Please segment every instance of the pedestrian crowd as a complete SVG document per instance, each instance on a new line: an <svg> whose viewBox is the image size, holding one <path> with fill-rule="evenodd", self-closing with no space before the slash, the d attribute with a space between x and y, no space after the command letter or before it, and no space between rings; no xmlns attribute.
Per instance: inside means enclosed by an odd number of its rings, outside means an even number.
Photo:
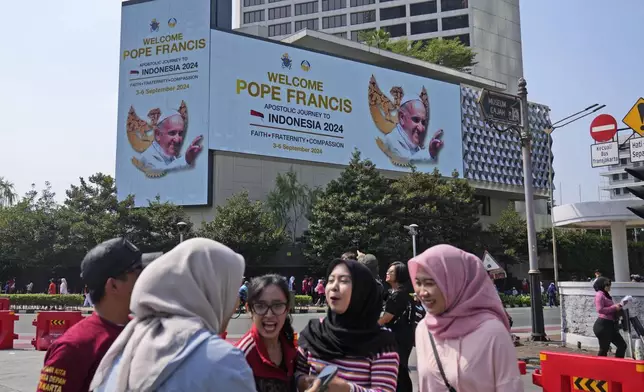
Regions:
<svg viewBox="0 0 644 392"><path fill-rule="evenodd" d="M386 270L386 281L392 289L387 292L378 277L378 260L372 255L350 252L330 261L324 278L310 281L317 303L327 305L326 316L309 321L296 340L291 320L294 280L271 274L245 280L245 259L223 244L204 238L189 239L152 261L124 237L103 242L90 251L81 262L81 277L95 311L53 342L46 354L38 387L39 392L131 391L388 392L413 390L408 361L412 348L416 348L419 390L423 392L447 391L514 392L523 391L508 318L495 287L479 257L449 245L435 245L407 262L393 262ZM234 345L222 338L240 300L244 300L252 321L251 329Z"/></svg>

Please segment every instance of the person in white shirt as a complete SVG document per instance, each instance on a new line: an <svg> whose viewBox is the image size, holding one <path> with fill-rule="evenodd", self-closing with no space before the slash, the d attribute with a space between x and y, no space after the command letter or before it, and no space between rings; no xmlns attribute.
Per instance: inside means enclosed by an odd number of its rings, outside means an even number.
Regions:
<svg viewBox="0 0 644 392"><path fill-rule="evenodd" d="M67 282L65 278L61 278L61 281L59 293L62 294L69 294Z"/></svg>
<svg viewBox="0 0 644 392"><path fill-rule="evenodd" d="M186 129L186 125L184 120L178 112L174 111L171 114L161 121L155 130L155 138L151 146L144 151L141 155L141 161L146 171L157 172L164 172L182 170L187 169L192 167L197 157L203 148L200 144L203 139L203 135L196 137L187 149L185 153L185 159L181 155L181 151Z"/></svg>

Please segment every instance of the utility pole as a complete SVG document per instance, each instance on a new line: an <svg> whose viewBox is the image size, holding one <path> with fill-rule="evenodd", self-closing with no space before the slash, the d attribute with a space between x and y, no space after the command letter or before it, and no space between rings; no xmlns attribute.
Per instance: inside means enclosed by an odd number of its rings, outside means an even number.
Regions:
<svg viewBox="0 0 644 392"><path fill-rule="evenodd" d="M523 125L520 130L520 136L522 152L524 177L525 205L528 240L529 270L531 297L531 302L532 340L537 341L546 341L541 292L540 273L538 266L537 240L534 219L533 178L533 171L531 157L531 138L529 119L529 111L527 95L527 83L524 78L520 78L518 84L518 96L521 100L522 104L522 109Z"/></svg>

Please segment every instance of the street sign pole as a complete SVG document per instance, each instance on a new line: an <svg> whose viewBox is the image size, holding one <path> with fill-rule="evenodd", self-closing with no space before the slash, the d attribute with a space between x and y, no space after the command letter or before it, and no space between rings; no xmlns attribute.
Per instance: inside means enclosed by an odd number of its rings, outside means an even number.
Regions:
<svg viewBox="0 0 644 392"><path fill-rule="evenodd" d="M546 341L541 291L540 274L538 266L538 260L536 230L535 226L534 217L533 183L531 153L531 135L529 125L529 110L527 96L527 83L524 78L520 78L518 84L518 95L521 100L523 123L520 134L522 149L524 180L525 202L526 217L528 240L529 270L531 297L532 340L537 341Z"/></svg>

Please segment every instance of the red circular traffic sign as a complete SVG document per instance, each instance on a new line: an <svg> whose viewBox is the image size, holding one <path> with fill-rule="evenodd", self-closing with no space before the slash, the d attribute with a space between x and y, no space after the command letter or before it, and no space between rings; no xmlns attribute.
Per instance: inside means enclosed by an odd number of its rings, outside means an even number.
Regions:
<svg viewBox="0 0 644 392"><path fill-rule="evenodd" d="M612 140L617 131L617 122L613 116L606 114L602 114L593 119L590 126L590 134L593 139L597 142L606 142Z"/></svg>

